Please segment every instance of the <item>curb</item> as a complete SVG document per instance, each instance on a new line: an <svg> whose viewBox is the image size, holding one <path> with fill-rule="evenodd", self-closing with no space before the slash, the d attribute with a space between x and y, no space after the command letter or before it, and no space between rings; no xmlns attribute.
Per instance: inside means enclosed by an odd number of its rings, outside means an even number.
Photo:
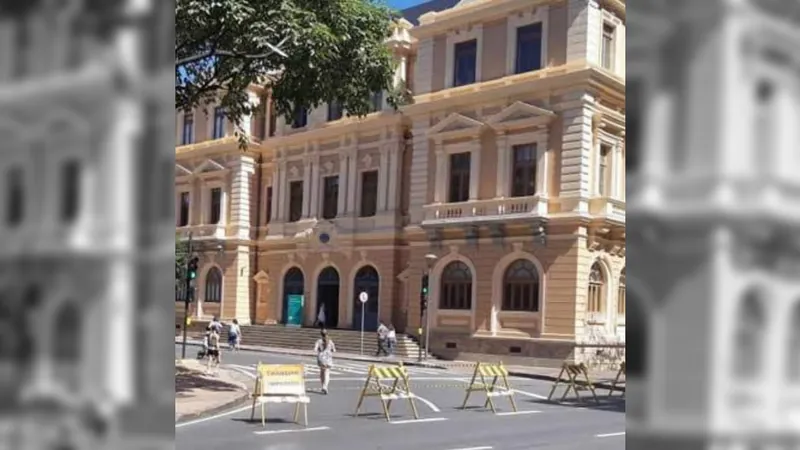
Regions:
<svg viewBox="0 0 800 450"><path fill-rule="evenodd" d="M438 364L429 362L403 361L404 365L409 366L445 370L456 367L474 367L477 362L457 362ZM239 347L244 350L268 353L298 356L314 356L313 352L308 352L300 350L283 349L277 348L267 350L258 346L242 345ZM547 381L553 381L557 380L557 376L524 372L509 370L509 376ZM336 358L342 360L385 363L387 361L374 359L368 357L337 355ZM611 383L595 383L595 388L604 389L611 389ZM187 346L202 346L202 344L198 341L187 340ZM612 391L625 391L625 386L616 386ZM176 344L181 344L183 340L176 338Z"/></svg>
<svg viewBox="0 0 800 450"><path fill-rule="evenodd" d="M234 409L245 404L250 397L250 393L246 391L240 393L232 400L216 407L194 413L182 415L176 419L175 424L180 425L187 422L208 417Z"/></svg>

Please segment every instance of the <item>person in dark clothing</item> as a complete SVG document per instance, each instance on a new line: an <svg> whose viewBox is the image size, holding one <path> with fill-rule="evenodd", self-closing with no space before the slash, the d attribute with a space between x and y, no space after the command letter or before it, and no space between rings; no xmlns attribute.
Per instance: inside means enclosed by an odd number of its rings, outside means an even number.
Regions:
<svg viewBox="0 0 800 450"><path fill-rule="evenodd" d="M381 356L382 352L384 356L389 356L389 352L387 349L387 342L388 338L389 330L383 322L381 322L377 330L378 348L376 356Z"/></svg>

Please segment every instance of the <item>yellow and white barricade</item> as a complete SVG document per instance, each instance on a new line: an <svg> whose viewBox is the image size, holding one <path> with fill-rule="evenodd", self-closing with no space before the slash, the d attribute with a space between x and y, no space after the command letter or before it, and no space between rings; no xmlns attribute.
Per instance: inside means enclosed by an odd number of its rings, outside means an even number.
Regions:
<svg viewBox="0 0 800 450"><path fill-rule="evenodd" d="M587 366L583 363L574 363L566 362L562 364L562 368L557 377L548 396L548 401L550 401L556 389L561 382L567 385L566 389L560 401L565 400L570 391L574 392L576 400L581 400L579 389L587 389L591 392L596 403L600 403L595 390L594 385L589 375ZM567 375L567 380L562 379L563 375ZM583 375L584 379L580 381L579 376Z"/></svg>
<svg viewBox="0 0 800 450"><path fill-rule="evenodd" d="M497 413L493 400L494 397L508 397L514 412L517 412L517 408L514 398L514 392L509 383L508 378L508 372L502 363L497 364L479 363L476 366L469 385L466 390L466 395L461 409L466 409L469 398L473 392L485 392L486 398L483 408L490 407L493 413ZM487 378L492 378L491 384L487 382Z"/></svg>
<svg viewBox="0 0 800 450"><path fill-rule="evenodd" d="M257 402L261 404L261 416L262 426L266 426L266 403L295 403L294 421L298 422L301 405L303 410L304 420L303 425L308 427L307 407L310 401L305 388L304 369L302 364L283 365L277 364L265 364L259 363L257 367L257 376L254 387L251 420L254 420Z"/></svg>
<svg viewBox="0 0 800 450"><path fill-rule="evenodd" d="M623 361L620 366L615 378L612 383L609 389L608 397L611 397L614 390L620 383L623 376L626 376L626 362ZM625 390L622 390L622 397L625 398Z"/></svg>
<svg viewBox="0 0 800 450"><path fill-rule="evenodd" d="M414 400L414 395L411 391L408 371L401 363L399 366L389 367L378 367L374 365L370 366L365 384L360 393L354 416L358 416L365 397L379 397L382 404L384 413L387 421L391 421L389 410L394 400L407 399L411 407L415 419L419 419L418 412ZM383 384L382 381L392 381L391 385Z"/></svg>

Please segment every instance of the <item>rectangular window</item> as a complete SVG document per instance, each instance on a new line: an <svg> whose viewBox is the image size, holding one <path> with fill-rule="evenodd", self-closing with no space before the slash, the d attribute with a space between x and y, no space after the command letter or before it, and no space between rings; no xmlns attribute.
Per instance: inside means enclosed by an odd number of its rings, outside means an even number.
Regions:
<svg viewBox="0 0 800 450"><path fill-rule="evenodd" d="M292 181L289 185L289 222L296 222L300 220L302 216L303 200L303 192L304 186L303 181Z"/></svg>
<svg viewBox="0 0 800 450"><path fill-rule="evenodd" d="M378 177L378 171L368 171L362 173L361 182L361 200L360 217L370 217L375 216L377 211Z"/></svg>
<svg viewBox="0 0 800 450"><path fill-rule="evenodd" d="M65 163L62 169L62 190L61 217L64 222L72 222L77 218L80 206L79 204L80 196L80 175L81 169L80 164L76 159Z"/></svg>
<svg viewBox="0 0 800 450"><path fill-rule="evenodd" d="M224 108L220 107L216 107L214 111L213 139L218 139L224 137L225 133L225 120L226 116L225 115Z"/></svg>
<svg viewBox="0 0 800 450"><path fill-rule="evenodd" d="M598 195L602 197L608 196L610 184L610 173L609 160L611 152L611 147L605 144L601 144L599 154L598 166L597 191Z"/></svg>
<svg viewBox="0 0 800 450"><path fill-rule="evenodd" d="M464 152L450 155L450 181L448 197L448 203L466 202L469 198L471 161L471 154Z"/></svg>
<svg viewBox="0 0 800 450"><path fill-rule="evenodd" d="M512 178L512 197L521 197L532 196L536 194L536 162L537 144L526 144L524 145L518 145L513 147Z"/></svg>
<svg viewBox="0 0 800 450"><path fill-rule="evenodd" d="M190 192L183 192L180 194L179 215L179 221L178 226L182 227L189 225L190 199Z"/></svg>
<svg viewBox="0 0 800 450"><path fill-rule="evenodd" d="M221 218L222 194L222 189L218 187L210 189L210 224L218 224Z"/></svg>
<svg viewBox="0 0 800 450"><path fill-rule="evenodd" d="M455 45L454 52L454 77L453 86L460 86L474 83L476 79L477 53L477 39L459 43Z"/></svg>
<svg viewBox="0 0 800 450"><path fill-rule="evenodd" d="M300 107L295 108L292 125L292 128L302 128L307 126L308 114L307 109Z"/></svg>
<svg viewBox="0 0 800 450"><path fill-rule="evenodd" d="M193 143L194 120L193 113L185 113L183 119L182 145L187 145Z"/></svg>
<svg viewBox="0 0 800 450"><path fill-rule="evenodd" d="M383 108L383 94L382 90L372 94L370 101L371 101L371 112L380 112Z"/></svg>
<svg viewBox="0 0 800 450"><path fill-rule="evenodd" d="M521 27L517 29L517 43L516 66L515 73L518 74L538 70L542 68L542 51L543 33L542 22L537 23Z"/></svg>
<svg viewBox="0 0 800 450"><path fill-rule="evenodd" d="M6 183L7 189L6 196L7 200L6 207L6 222L11 226L19 225L23 221L24 213L24 183L23 172L21 168L17 167L9 170L7 174L7 179Z"/></svg>
<svg viewBox="0 0 800 450"><path fill-rule="evenodd" d="M615 27L609 24L603 24L602 47L602 53L601 57L602 67L608 70L613 70L614 50Z"/></svg>
<svg viewBox="0 0 800 450"><path fill-rule="evenodd" d="M322 217L327 220L334 219L338 213L339 180L338 174L337 176L329 176L324 178L323 197L323 206Z"/></svg>
<svg viewBox="0 0 800 450"><path fill-rule="evenodd" d="M266 192L266 223L270 223L272 216L273 194L273 187L267 187Z"/></svg>
<svg viewBox="0 0 800 450"><path fill-rule="evenodd" d="M340 102L336 101L328 103L328 121L333 121L341 119L343 116L343 108Z"/></svg>

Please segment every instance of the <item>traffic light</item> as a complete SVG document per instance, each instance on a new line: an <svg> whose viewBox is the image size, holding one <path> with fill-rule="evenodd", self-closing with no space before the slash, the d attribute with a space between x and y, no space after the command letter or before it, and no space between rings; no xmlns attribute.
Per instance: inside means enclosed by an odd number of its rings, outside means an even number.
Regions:
<svg viewBox="0 0 800 450"><path fill-rule="evenodd" d="M429 289L429 277L427 274L422 276L422 283L420 297L421 310L423 311L427 310L428 305Z"/></svg>
<svg viewBox="0 0 800 450"><path fill-rule="evenodd" d="M189 261L187 265L187 276L189 281L196 279L197 275L198 266L199 260L197 257L192 257Z"/></svg>

